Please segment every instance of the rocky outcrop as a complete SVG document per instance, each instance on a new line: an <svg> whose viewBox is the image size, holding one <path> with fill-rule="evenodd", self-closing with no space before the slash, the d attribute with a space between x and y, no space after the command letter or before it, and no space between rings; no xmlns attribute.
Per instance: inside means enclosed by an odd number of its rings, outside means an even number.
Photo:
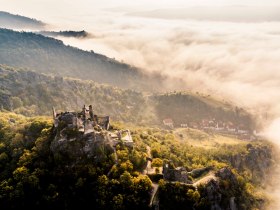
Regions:
<svg viewBox="0 0 280 210"><path fill-rule="evenodd" d="M220 204L222 199L222 196L218 181L212 180L210 180L205 187L205 191L207 196L206 196L210 204L211 208L211 210L221 210L223 209Z"/></svg>
<svg viewBox="0 0 280 210"><path fill-rule="evenodd" d="M237 183L237 179L235 175L233 173L230 168L226 167L224 168L223 168L217 171L215 175L218 177L219 177L219 179L223 180L227 180L232 184L236 185Z"/></svg>
<svg viewBox="0 0 280 210"><path fill-rule="evenodd" d="M215 173L215 179L209 179L209 180L205 185L201 186L200 187L200 191L202 196L206 198L207 198L207 202L209 206L209 209L214 210L235 210L238 208L237 207L234 196L238 196L239 195L235 195L234 188L238 186L237 178L230 168L226 167L219 170Z"/></svg>
<svg viewBox="0 0 280 210"><path fill-rule="evenodd" d="M107 159L109 155L113 153L114 151L113 147L107 132L105 131L96 131L89 133L85 134L81 132L75 128L70 128L66 127L62 129L58 128L54 128L53 132L54 132L55 137L51 144L51 150L55 156L59 156L59 162L64 160L70 164L76 163L78 162L90 160L98 163L99 162L101 163Z"/></svg>
<svg viewBox="0 0 280 210"><path fill-rule="evenodd" d="M272 158L272 150L270 147L266 146L253 146L250 144L248 144L246 153L241 154L236 154L230 157L230 161L233 167L238 169L239 170L248 169L252 172L252 177L256 177L255 181L258 182L264 182L266 179L266 175L269 171L273 163Z"/></svg>

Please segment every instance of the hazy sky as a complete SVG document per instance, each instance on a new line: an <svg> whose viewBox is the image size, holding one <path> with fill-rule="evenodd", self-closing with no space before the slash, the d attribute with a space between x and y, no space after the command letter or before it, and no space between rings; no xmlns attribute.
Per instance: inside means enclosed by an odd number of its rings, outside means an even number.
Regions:
<svg viewBox="0 0 280 210"><path fill-rule="evenodd" d="M119 7L133 7L149 9L160 8L178 7L187 6L198 6L205 5L209 6L238 5L268 6L275 5L280 5L280 2L277 0L210 0L145 0L82 0L20 0L0 0L1 10L4 10L17 13L29 15L35 15L39 17L46 15L59 15L78 13L88 13L98 8Z"/></svg>

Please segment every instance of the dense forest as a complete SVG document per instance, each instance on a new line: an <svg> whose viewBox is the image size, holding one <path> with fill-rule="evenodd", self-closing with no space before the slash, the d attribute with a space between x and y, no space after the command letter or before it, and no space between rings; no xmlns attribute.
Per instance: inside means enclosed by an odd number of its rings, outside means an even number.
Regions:
<svg viewBox="0 0 280 210"><path fill-rule="evenodd" d="M196 122L206 118L210 119L214 118L225 121L240 122L245 122L248 126L253 127L254 125L250 115L240 108L234 107L228 103L215 100L210 96L205 96L198 94L179 92L164 94L157 94L149 95L128 89L126 90L111 86L98 84L92 81L67 78L55 76L50 76L30 71L22 70L1 65L0 68L0 100L2 108L11 111L28 116L45 115L51 115L52 106L59 111L68 111L81 109L84 104L88 105L92 104L96 113L109 115L115 120L145 125L161 125L164 118L172 118L176 126L180 126L180 123L184 123L193 121Z"/></svg>
<svg viewBox="0 0 280 210"><path fill-rule="evenodd" d="M109 115L114 119L129 122L136 122L140 123L143 121L148 122L155 119L148 107L147 103L142 93L127 89L126 91L112 86L99 84L92 81L86 81L56 76L54 77L41 74L30 71L18 70L8 67L0 66L0 102L3 109L9 110L29 116L44 115L50 116L52 111L52 107L55 107L57 111L69 111L81 109L83 105L93 105L94 111L100 115Z"/></svg>
<svg viewBox="0 0 280 210"><path fill-rule="evenodd" d="M52 74L60 76L69 76L81 79L93 80L94 82L105 83L125 88L138 89L145 89L151 91L160 89L160 87L165 87L161 84L167 79L158 74L151 75L145 74L138 69L112 59L98 53L85 51L69 46L64 45L62 41L52 38L42 36L38 34L26 32L17 32L5 29L0 29L0 59L1 63L15 67L26 68L34 70L38 72Z"/></svg>
<svg viewBox="0 0 280 210"><path fill-rule="evenodd" d="M249 143L238 141L234 144L220 142L220 136L211 137L213 141L218 141L212 149L194 146L177 138L172 132L156 128L140 127L130 127L134 142L134 148L128 148L121 144L115 148L118 155L118 165L114 164L113 157L103 149L98 152L98 156L103 156L103 161L99 161L95 158L86 156L76 157L68 153L61 153L51 147L56 132L50 119L42 117L28 118L8 112L2 112L0 119L0 206L6 209L48 209L52 208L73 209L91 207L95 209L148 209L152 190L152 182L159 184L158 200L160 209L185 209L210 209L213 202L225 209L229 206L230 198L235 197L236 204L239 210L246 209L261 208L265 201L265 195L260 191L265 175L273 166L272 147L268 142L258 141ZM211 171L216 171L216 176L219 181L213 181L202 183L196 188L189 185L166 181L162 179L155 181L153 177L142 174L148 155L147 146L151 147L151 152L154 158L153 163L154 167L160 167L164 161L172 161L173 167L183 166L190 170L206 167L211 167ZM113 123L111 129L119 129L127 127L127 124ZM206 134L205 139L197 138L193 135L193 140L200 141L202 146L208 138ZM195 182L197 176L195 172L188 177ZM79 147L78 143L70 143L75 147ZM240 161L234 161L239 157Z"/></svg>

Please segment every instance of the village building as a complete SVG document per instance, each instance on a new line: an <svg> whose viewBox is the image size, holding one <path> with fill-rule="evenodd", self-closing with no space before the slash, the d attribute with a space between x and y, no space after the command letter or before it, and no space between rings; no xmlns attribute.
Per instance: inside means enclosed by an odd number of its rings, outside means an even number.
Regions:
<svg viewBox="0 0 280 210"><path fill-rule="evenodd" d="M187 123L183 123L179 125L183 128L188 128L188 124Z"/></svg>
<svg viewBox="0 0 280 210"><path fill-rule="evenodd" d="M164 119L163 122L164 125L171 129L175 128L174 127L174 125L173 120L168 118L169 119Z"/></svg>

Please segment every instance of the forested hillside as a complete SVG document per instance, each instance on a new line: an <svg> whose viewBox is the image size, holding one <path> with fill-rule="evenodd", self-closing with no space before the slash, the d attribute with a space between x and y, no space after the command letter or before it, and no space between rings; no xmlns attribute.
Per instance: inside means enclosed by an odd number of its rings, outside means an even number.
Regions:
<svg viewBox="0 0 280 210"><path fill-rule="evenodd" d="M162 120L166 118L172 118L176 126L180 126L181 123L192 122L199 122L205 118L210 119L215 118L222 121L243 122L247 125L253 127L253 122L250 115L240 108L234 107L224 102L220 102L208 96L206 97L201 95L188 93L179 92L175 93L159 94L148 96L140 92L133 91L128 89L126 90L111 86L99 84L92 81L67 78L55 76L50 76L30 71L22 70L1 65L0 68L0 101L2 108L8 110L28 116L45 115L51 115L51 111L53 106L58 110L75 110L79 109L85 104L87 105L92 104L96 112L103 114L110 115L113 119L140 124L153 124L162 125Z"/></svg>
<svg viewBox="0 0 280 210"><path fill-rule="evenodd" d="M25 32L17 32L10 30L0 29L0 64L6 64L14 67L27 68L34 70L38 72L52 74L62 76L69 76L77 78L91 80L102 83L106 83L124 88L141 89L145 89L151 91L155 89L160 90L162 79L160 75L145 75L138 69L91 51L91 52L80 50L80 49L64 45L62 41L37 34Z"/></svg>
<svg viewBox="0 0 280 210"><path fill-rule="evenodd" d="M234 139L220 140L221 136L209 136L205 133L203 138L192 137L192 141L200 141L200 146L195 146L186 141L178 139L172 132L155 128L129 126L134 140L134 148L128 148L121 144L115 147L118 158L118 163L114 164L114 158L103 149L97 149L99 158L83 156L77 158L74 154L74 150L80 150L80 142L83 140L72 134L72 140L65 143L73 148L73 153L65 147L60 151L53 149L53 144L56 134L50 118L39 117L33 118L28 118L10 113L0 112L0 206L5 209L20 209L24 208L33 209L73 209L91 207L95 209L112 209L116 210L135 209L150 209L149 204L153 187L158 181L159 187L157 197L160 209L170 210L177 209L188 209L203 210L210 209L215 205L225 209L230 205L231 198L235 198L235 205L242 210L263 208L266 198L261 189L267 173L273 167L274 157L272 150L272 145L264 141L247 143ZM154 159L152 165L156 168L161 167L163 162L172 161L172 167L183 166L189 171L193 171L188 176L189 182L195 184L187 184L176 182L169 182L163 179L159 181L145 175L143 171L146 161L146 157L150 156L146 146L151 147L151 153ZM112 123L112 129L125 129L126 125ZM209 137L213 143L211 149L202 147L205 141L209 141ZM197 181L206 175L213 178L212 180L201 182ZM207 175L204 167L212 169Z"/></svg>
<svg viewBox="0 0 280 210"><path fill-rule="evenodd" d="M219 53L211 56L202 53L206 49L219 48L219 42L184 43L181 39L185 34L203 40L209 36L193 23L195 33L184 33L183 26L181 31L172 32L181 25L176 22L170 24L148 21L149 27L145 28L146 20L140 28L131 27L131 19L127 25L125 20L129 16L112 16L119 18L110 20L109 10L99 13L98 4L94 10L96 17L89 11L76 13L66 9L66 4L47 13L57 20L55 28L64 27L60 18L82 24L90 23L105 23L99 30L100 24L94 26L98 31L102 30L106 37L103 41L120 36L126 39L141 29L139 38L129 40L138 46L138 41L145 37L145 53L152 52L151 65L143 70L97 53L92 50L88 51L65 45L62 41L51 37L72 37L79 41L83 38L96 38L86 31L50 31L42 21L0 11L0 210L57 210L95 209L100 210L257 210L269 209L272 200L267 192L279 173L279 160L280 154L275 144L265 139L264 134L260 134L260 124L250 112L224 99L219 99L220 96L200 93L196 84L199 75L207 80L211 78L205 85L214 83L223 84L222 77L212 77L212 69L218 72L227 67L227 60L221 62L216 58ZM184 66L188 69L193 65L193 70L206 68L205 74L193 74L194 82L187 84L174 73ZM165 64L161 59L155 58L159 48L162 56L172 59L170 72L167 73L168 64L157 72L148 69ZM152 35L159 29L159 43ZM186 85L193 90L198 92L186 91ZM148 38L156 45L149 46ZM142 55L142 49L133 48ZM191 70L188 74L188 81L192 77ZM63 13L55 15L61 9L65 9ZM228 64L238 60L233 57ZM38 14L38 9L29 14ZM172 30L163 30L170 25ZM274 131L274 124L268 130ZM200 37L201 31L206 37ZM19 31L25 29L32 32ZM202 46L196 48L196 43ZM226 44L227 37L223 37Z"/></svg>
<svg viewBox="0 0 280 210"><path fill-rule="evenodd" d="M118 120L140 123L144 121L148 123L156 119L154 116L149 116L151 112L142 93L137 92L130 90L124 90L111 86L98 84L92 81L85 81L74 79L59 77L54 77L29 71L20 70L16 70L12 68L1 66L0 69L0 103L3 109L9 110L29 116L44 115L51 115L53 106L57 111L74 110L80 110L85 103L87 105L92 104L95 112L101 115L103 114L110 115L113 119Z"/></svg>

